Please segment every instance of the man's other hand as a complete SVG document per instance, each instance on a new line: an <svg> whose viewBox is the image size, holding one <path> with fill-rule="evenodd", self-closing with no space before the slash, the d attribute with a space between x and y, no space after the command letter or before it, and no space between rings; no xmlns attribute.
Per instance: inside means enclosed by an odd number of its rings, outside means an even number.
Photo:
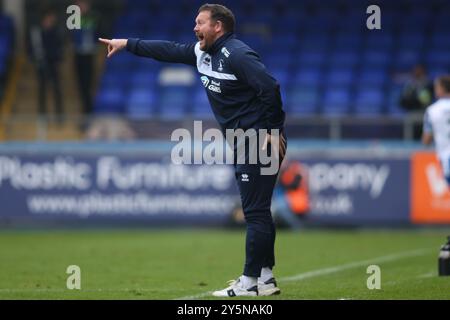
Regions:
<svg viewBox="0 0 450 320"><path fill-rule="evenodd" d="M267 134L263 143L262 150L266 150L268 144L270 143L271 146L275 156L278 160L279 158L283 159L285 155L286 151L286 140L283 134L281 133L278 135L273 135Z"/></svg>

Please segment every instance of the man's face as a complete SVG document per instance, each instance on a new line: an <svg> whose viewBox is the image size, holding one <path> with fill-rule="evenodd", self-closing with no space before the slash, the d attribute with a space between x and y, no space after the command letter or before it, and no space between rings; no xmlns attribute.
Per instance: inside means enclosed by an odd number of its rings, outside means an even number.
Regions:
<svg viewBox="0 0 450 320"><path fill-rule="evenodd" d="M416 79L420 79L426 76L426 72L424 68L421 66L416 66L413 71L413 75Z"/></svg>
<svg viewBox="0 0 450 320"><path fill-rule="evenodd" d="M43 29L47 30L53 27L56 23L56 15L53 13L49 13L45 15L42 20L42 25Z"/></svg>
<svg viewBox="0 0 450 320"><path fill-rule="evenodd" d="M438 99L439 98L443 97L445 93L439 81L436 80L434 83L434 87L435 95Z"/></svg>
<svg viewBox="0 0 450 320"><path fill-rule="evenodd" d="M207 51L213 44L217 38L218 33L220 32L220 28L218 25L218 23L211 20L211 12L206 10L199 13L195 20L196 24L194 30L196 36L200 42L200 49L203 51Z"/></svg>

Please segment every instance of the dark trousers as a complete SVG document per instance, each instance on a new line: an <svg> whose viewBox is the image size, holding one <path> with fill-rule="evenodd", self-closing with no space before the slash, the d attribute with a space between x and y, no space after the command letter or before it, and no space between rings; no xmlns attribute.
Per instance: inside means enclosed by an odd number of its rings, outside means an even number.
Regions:
<svg viewBox="0 0 450 320"><path fill-rule="evenodd" d="M75 67L77 75L77 81L79 93L81 99L82 105L82 110L84 114L90 114L92 111L92 81L94 73L94 56L91 54L75 54Z"/></svg>
<svg viewBox="0 0 450 320"><path fill-rule="evenodd" d="M235 168L235 175L239 190L244 214L246 222L246 257L243 275L254 277L259 277L261 272L261 268L266 267L273 268L275 264L275 256L274 251L276 232L270 209L273 192L277 180L279 169L276 175L262 175L260 171L261 165L237 165ZM279 160L281 165L282 159Z"/></svg>
<svg viewBox="0 0 450 320"><path fill-rule="evenodd" d="M61 117L63 112L63 106L61 88L58 67L57 63L50 63L43 65L38 65L37 68L38 77L39 105L39 112L42 116L48 112L46 105L46 96L48 83L50 83L52 87L55 105L55 110L58 116Z"/></svg>

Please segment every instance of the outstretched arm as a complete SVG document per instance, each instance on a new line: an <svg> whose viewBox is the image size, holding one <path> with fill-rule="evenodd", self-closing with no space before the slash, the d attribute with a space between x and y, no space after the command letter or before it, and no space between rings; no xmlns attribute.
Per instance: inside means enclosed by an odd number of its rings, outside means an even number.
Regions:
<svg viewBox="0 0 450 320"><path fill-rule="evenodd" d="M169 41L157 40L124 39L115 39L109 40L100 38L99 40L103 43L108 45L108 57L110 57L116 52L125 48L129 51L139 56L149 57L162 62L182 63L194 66L196 65L195 44L181 44Z"/></svg>

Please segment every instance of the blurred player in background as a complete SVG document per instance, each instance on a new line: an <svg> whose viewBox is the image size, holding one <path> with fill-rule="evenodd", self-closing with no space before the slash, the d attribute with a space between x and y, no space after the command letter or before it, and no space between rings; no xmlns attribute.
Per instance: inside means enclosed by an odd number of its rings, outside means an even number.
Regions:
<svg viewBox="0 0 450 320"><path fill-rule="evenodd" d="M75 56L75 70L77 77L78 89L82 104L82 111L86 116L92 113L92 85L94 78L95 70L94 66L96 50L96 42L98 27L98 15L92 10L90 1L84 0L79 0L75 3L80 7L81 13L81 28L72 31Z"/></svg>
<svg viewBox="0 0 450 320"><path fill-rule="evenodd" d="M53 92L56 115L56 119L61 123L64 116L63 97L60 78L60 65L63 55L63 40L60 26L58 24L58 18L56 12L53 8L48 8L43 13L38 24L31 26L29 34L29 41L27 41L28 48L32 61L36 67L37 75L39 104L39 112L41 116L46 116L49 112L47 105L47 89L49 84L51 85Z"/></svg>
<svg viewBox="0 0 450 320"><path fill-rule="evenodd" d="M427 71L424 65L418 64L413 69L410 76L403 89L400 98L400 104L406 111L413 112L423 112L425 108L429 106L433 100L433 84L432 80L428 78Z"/></svg>
<svg viewBox="0 0 450 320"><path fill-rule="evenodd" d="M424 121L422 142L427 145L431 144L434 138L437 155L442 166L445 177L449 186L450 186L450 75L447 75L436 78L434 85L435 95L438 99L435 103L431 104L426 110L424 117Z"/></svg>
<svg viewBox="0 0 450 320"><path fill-rule="evenodd" d="M234 36L235 19L233 13L224 6L213 4L206 4L199 9L194 32L199 42L192 44L180 44L168 41L129 39L99 39L108 46L108 57L125 48L136 55L148 57L164 62L181 63L197 67L215 116L224 134L227 129L267 129L269 133L265 137L263 149L268 148L281 162L284 157L286 149L286 139L284 133L284 123L285 115L283 111L279 84L267 71L256 52ZM235 175L239 190L247 227L246 240L246 259L243 274L238 279L230 281L227 288L213 293L214 296L223 297L269 295L281 293L271 271L275 263L274 255L275 229L270 209L272 196L278 173L263 176L260 165L240 164L235 163ZM277 135L273 129L280 130L281 134Z"/></svg>

